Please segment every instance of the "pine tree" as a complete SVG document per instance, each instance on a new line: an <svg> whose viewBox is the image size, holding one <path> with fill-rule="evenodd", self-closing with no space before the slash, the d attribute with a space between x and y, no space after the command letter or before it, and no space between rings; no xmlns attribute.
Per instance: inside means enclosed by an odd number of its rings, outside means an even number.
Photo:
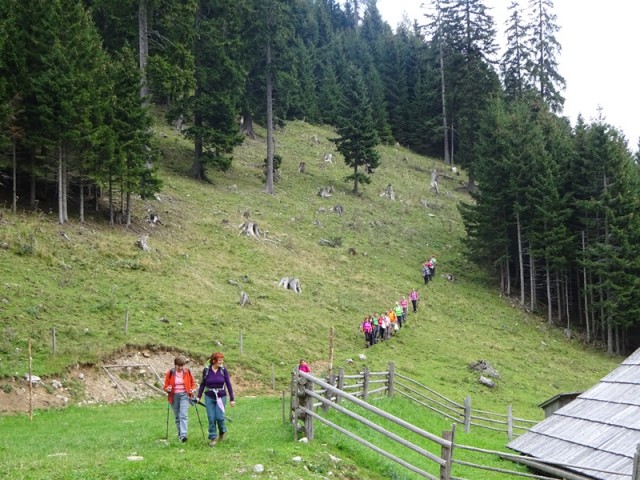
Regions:
<svg viewBox="0 0 640 480"><path fill-rule="evenodd" d="M345 178L345 181L354 181L354 194L359 195L359 183L370 183L369 173L379 166L380 157L375 148L378 143L378 139L372 115L372 111L365 83L361 73L354 65L348 71L349 76L343 89L344 93L344 101L337 131L339 137L333 140L336 144L338 152L342 154L348 167L353 168L353 173Z"/></svg>
<svg viewBox="0 0 640 480"><path fill-rule="evenodd" d="M510 14L505 32L506 40L506 48L503 54L500 64L504 89L504 93L507 99L514 100L522 100L527 92L533 87L527 69L531 64L531 52L526 41L528 37L527 32L527 26L523 18L519 3L513 0L509 7Z"/></svg>
<svg viewBox="0 0 640 480"><path fill-rule="evenodd" d="M531 62L528 69L533 83L537 86L538 94L542 101L546 103L553 112L559 112L563 109L564 99L561 93L565 86L565 81L559 72L556 56L561 51L561 47L556 37L559 27L556 22L556 16L553 12L553 0L529 0L530 22L528 29L528 47L532 54Z"/></svg>

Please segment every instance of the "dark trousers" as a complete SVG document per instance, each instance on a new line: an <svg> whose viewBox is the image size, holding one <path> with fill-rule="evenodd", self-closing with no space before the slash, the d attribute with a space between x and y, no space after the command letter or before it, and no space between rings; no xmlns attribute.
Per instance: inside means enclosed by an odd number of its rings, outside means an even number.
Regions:
<svg viewBox="0 0 640 480"><path fill-rule="evenodd" d="M413 308L413 312L416 313L417 309L417 300L411 300Z"/></svg>

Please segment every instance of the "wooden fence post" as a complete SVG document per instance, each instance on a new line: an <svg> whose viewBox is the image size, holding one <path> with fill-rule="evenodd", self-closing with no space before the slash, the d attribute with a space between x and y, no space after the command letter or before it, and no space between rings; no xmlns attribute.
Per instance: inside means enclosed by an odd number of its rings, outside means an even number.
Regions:
<svg viewBox="0 0 640 480"><path fill-rule="evenodd" d="M390 362L388 368L387 390L387 393L388 397L393 397L394 393L394 386L395 368L395 364L392 362Z"/></svg>
<svg viewBox="0 0 640 480"><path fill-rule="evenodd" d="M328 376L330 377L333 373L333 369L334 347L334 327L330 327L329 338L329 355Z"/></svg>
<svg viewBox="0 0 640 480"><path fill-rule="evenodd" d="M510 404L508 405L507 420L507 429L508 439L512 441L513 435L513 418L512 405Z"/></svg>
<svg viewBox="0 0 640 480"><path fill-rule="evenodd" d="M338 375L337 384L337 388L341 391L345 390L344 389L344 367L340 367ZM340 403L342 398L341 395L337 395L336 402L336 403Z"/></svg>
<svg viewBox="0 0 640 480"><path fill-rule="evenodd" d="M633 461L632 479L630 480L640 480L640 444L638 444L636 450Z"/></svg>
<svg viewBox="0 0 640 480"><path fill-rule="evenodd" d="M441 451L441 458L445 461L445 465L442 465L440 469L440 480L450 480L452 472L452 466L453 446L455 434L455 428L456 426L454 422L451 431L444 431L442 435L443 439L451 442L451 447L442 446Z"/></svg>
<svg viewBox="0 0 640 480"><path fill-rule="evenodd" d="M282 412L282 421L283 425L286 424L285 404L286 404L286 395L285 390L282 390L281 392Z"/></svg>
<svg viewBox="0 0 640 480"><path fill-rule="evenodd" d="M313 416L306 414L305 417L305 435L308 440L311 441L314 439L314 421ZM313 397L305 394L305 405L306 409L312 411L313 409ZM314 390L314 382L308 382L307 386L310 391Z"/></svg>
<svg viewBox="0 0 640 480"><path fill-rule="evenodd" d="M464 429L465 433L469 433L470 431L471 417L471 400L470 396L467 396L464 401Z"/></svg>
<svg viewBox="0 0 640 480"><path fill-rule="evenodd" d="M335 384L336 380L334 375L330 375L327 381L331 386L335 386ZM330 407L328 403L322 403L321 407L324 413L328 412ZM324 396L327 400L331 400L331 396L332 394L328 389L324 391Z"/></svg>
<svg viewBox="0 0 640 480"><path fill-rule="evenodd" d="M298 377L297 372L295 369L291 374L291 389L290 412L290 422L292 423L294 430L294 441L298 441L298 410L299 406L298 387Z"/></svg>
<svg viewBox="0 0 640 480"><path fill-rule="evenodd" d="M29 337L28 344L28 360L29 382L29 418L31 422L33 419L33 393L32 370L32 341Z"/></svg>
<svg viewBox="0 0 640 480"><path fill-rule="evenodd" d="M128 335L128 329L129 315L129 311L130 310L126 309L124 323L124 332L125 336Z"/></svg>
<svg viewBox="0 0 640 480"><path fill-rule="evenodd" d="M369 370L368 366L365 366L363 372L363 384L362 397L364 401L368 401L369 380Z"/></svg>
<svg viewBox="0 0 640 480"><path fill-rule="evenodd" d="M56 331L55 327L52 327L51 331L52 339L52 355L54 355L55 357L56 351Z"/></svg>

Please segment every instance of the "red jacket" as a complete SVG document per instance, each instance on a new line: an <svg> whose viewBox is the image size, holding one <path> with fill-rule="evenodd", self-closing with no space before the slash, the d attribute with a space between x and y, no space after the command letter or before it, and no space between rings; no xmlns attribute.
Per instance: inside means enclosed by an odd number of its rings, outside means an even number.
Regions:
<svg viewBox="0 0 640 480"><path fill-rule="evenodd" d="M188 368L183 368L183 380L186 391L189 397L191 398L196 389L196 384L193 376ZM173 369L168 370L165 376L164 385L163 389L166 391L169 386L171 386L171 390L168 394L168 399L169 403L173 403L173 391L175 388L175 369L171 368Z"/></svg>

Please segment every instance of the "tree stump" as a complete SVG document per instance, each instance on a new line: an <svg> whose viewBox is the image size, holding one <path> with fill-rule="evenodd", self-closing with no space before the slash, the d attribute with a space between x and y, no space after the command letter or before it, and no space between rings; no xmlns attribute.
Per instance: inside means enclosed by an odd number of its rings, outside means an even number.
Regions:
<svg viewBox="0 0 640 480"><path fill-rule="evenodd" d="M286 289L292 290L296 293L301 293L302 290L300 282L298 278L288 277L284 277L279 281L278 287L282 287Z"/></svg>
<svg viewBox="0 0 640 480"><path fill-rule="evenodd" d="M247 305L251 305L252 304L249 298L249 296L246 292L242 291L240 295L240 299L239 304L243 307Z"/></svg>
<svg viewBox="0 0 640 480"><path fill-rule="evenodd" d="M306 163L304 162L300 162L298 169L298 172L301 173L305 173Z"/></svg>
<svg viewBox="0 0 640 480"><path fill-rule="evenodd" d="M140 248L145 252L146 252L150 251L150 247L148 245L148 235L143 235L143 236L139 238L136 242L136 246Z"/></svg>
<svg viewBox="0 0 640 480"><path fill-rule="evenodd" d="M257 224L253 222L249 221L247 221L242 224L240 228L240 232L245 235L254 237L258 238L261 236L261 232Z"/></svg>

